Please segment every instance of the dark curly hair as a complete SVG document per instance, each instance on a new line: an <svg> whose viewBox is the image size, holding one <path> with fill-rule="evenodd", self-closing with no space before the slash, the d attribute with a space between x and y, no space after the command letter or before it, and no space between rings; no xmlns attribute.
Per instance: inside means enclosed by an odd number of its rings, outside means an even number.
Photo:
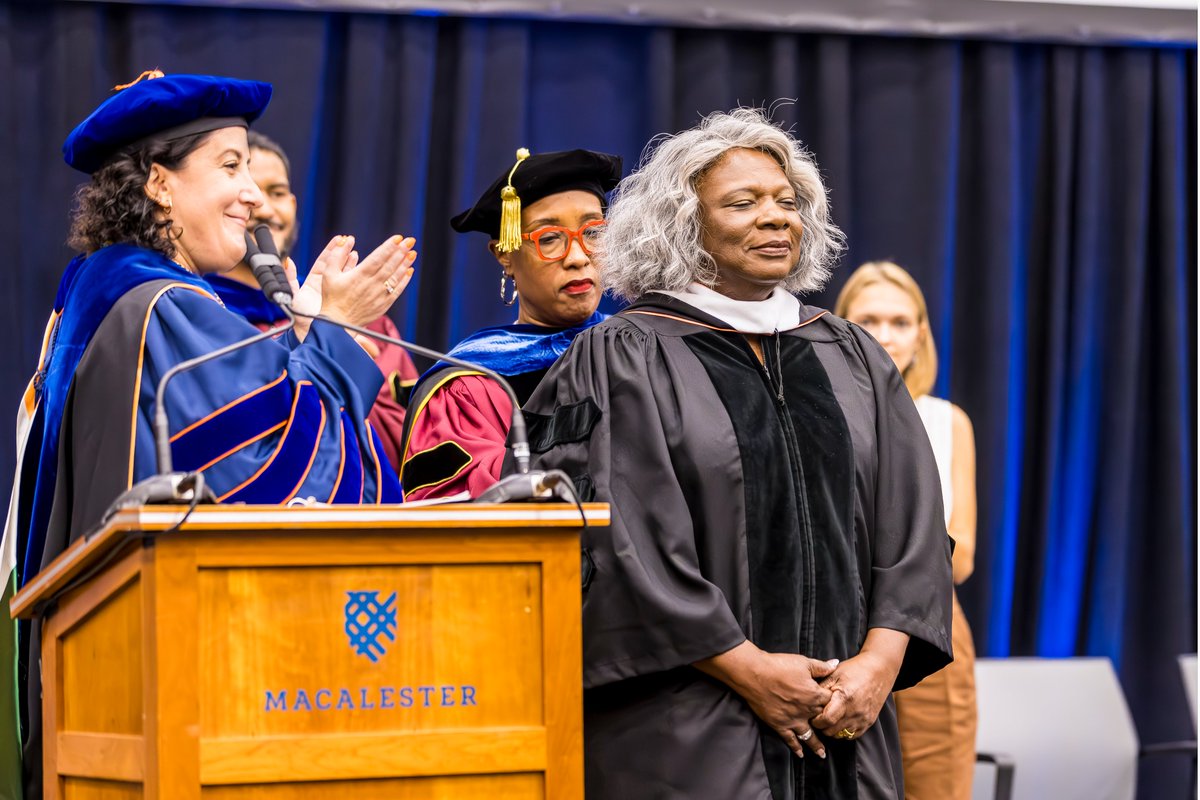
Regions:
<svg viewBox="0 0 1200 800"><path fill-rule="evenodd" d="M68 245L88 254L112 244L130 244L156 251L167 258L174 258L175 246L170 232L171 220L160 217L161 207L145 193L145 187L150 175L151 166L156 163L170 170L178 169L186 159L211 133L205 132L167 141L156 140L117 153L92 175L91 181L77 189Z"/></svg>

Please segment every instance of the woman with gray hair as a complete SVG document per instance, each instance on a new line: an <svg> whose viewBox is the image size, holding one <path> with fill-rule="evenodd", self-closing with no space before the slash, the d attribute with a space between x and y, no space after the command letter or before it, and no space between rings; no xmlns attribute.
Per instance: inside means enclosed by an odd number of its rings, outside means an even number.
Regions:
<svg viewBox="0 0 1200 800"><path fill-rule="evenodd" d="M891 360L869 334L821 310L802 305L791 292L820 288L842 246L816 166L800 143L752 109L710 115L697 128L658 140L638 171L619 185L598 252L603 282L633 304L618 316L579 335L527 404L540 466L565 469L589 497L612 503L612 527L586 534L584 544L585 759L588 798L900 798L902 781L891 690L911 685L950 662L950 548L943 521L937 469L919 416Z"/></svg>

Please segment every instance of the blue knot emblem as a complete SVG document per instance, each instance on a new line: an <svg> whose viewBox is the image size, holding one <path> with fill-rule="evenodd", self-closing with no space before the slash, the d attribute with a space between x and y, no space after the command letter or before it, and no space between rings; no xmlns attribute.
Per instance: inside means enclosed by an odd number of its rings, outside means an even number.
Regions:
<svg viewBox="0 0 1200 800"><path fill-rule="evenodd" d="M359 655L364 655L374 662L385 653L385 648L380 639L385 636L389 641L395 641L395 630L397 625L396 592L381 602L376 591L352 591L347 593L349 597L345 607L345 630L351 645Z"/></svg>

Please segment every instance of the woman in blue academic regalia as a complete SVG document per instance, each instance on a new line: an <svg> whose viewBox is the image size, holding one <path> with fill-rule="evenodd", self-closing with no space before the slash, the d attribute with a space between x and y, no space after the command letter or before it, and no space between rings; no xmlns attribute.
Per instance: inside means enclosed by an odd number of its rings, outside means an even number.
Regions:
<svg viewBox="0 0 1200 800"><path fill-rule="evenodd" d="M244 224L264 199L248 170L247 126L263 112L272 92L269 84L210 76L151 73L111 95L70 134L63 148L67 163L92 177L78 192L70 243L83 252L68 265L59 289L39 367L24 398L22 413L27 426L19 480L8 522L6 555L16 559L20 584L99 521L114 498L156 470L151 421L155 387L167 368L255 334L256 328L224 308L202 276L231 269L245 256ZM178 375L165 395L175 469L203 471L209 486L222 502L285 503L296 497L346 503L399 501L398 483L365 417L382 379L370 356L342 329L319 320ZM359 265L352 237L338 236L326 247L297 298L298 305L344 323L367 324L384 312L406 286L415 254L399 236L390 238Z"/></svg>
<svg viewBox="0 0 1200 800"><path fill-rule="evenodd" d="M245 223L264 198L248 170L247 128L268 106L270 84L199 75L164 75L154 71L117 90L71 132L63 147L66 163L92 177L78 192L70 243L82 252L66 268L47 328L39 365L19 408L17 475L0 551L0 576L20 587L75 540L98 525L115 497L158 470L151 421L157 382L170 367L258 333L243 317L226 310L202 276L231 269L245 256ZM201 472L221 502L284 503L299 497L342 503L400 501L399 484L366 417L383 379L372 359L341 327L318 320L178 375L164 395L175 469ZM364 325L380 317L402 292L412 274L412 241L393 236L359 264L352 237L338 236L324 249L304 287L295 287L297 307L345 323ZM36 625L22 637L22 678L30 699L22 713L29 797L39 796L39 742Z"/></svg>

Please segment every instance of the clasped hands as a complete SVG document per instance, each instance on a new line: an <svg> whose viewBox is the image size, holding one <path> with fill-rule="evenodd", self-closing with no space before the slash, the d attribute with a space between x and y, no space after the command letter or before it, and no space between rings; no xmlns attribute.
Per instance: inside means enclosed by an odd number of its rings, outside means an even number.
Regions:
<svg viewBox="0 0 1200 800"><path fill-rule="evenodd" d="M798 756L803 757L805 747L824 759L825 746L821 736L847 738L859 736L874 723L890 691L894 675L888 680L889 667L878 657L870 653L861 653L842 662L836 660L822 661L799 655L764 653L764 670L759 692L744 696L754 712L777 732Z"/></svg>
<svg viewBox="0 0 1200 800"><path fill-rule="evenodd" d="M828 737L857 738L875 722L894 684L908 639L907 635L887 629L871 629L861 651L850 659L823 661L796 654L766 652L747 641L727 652L695 664L703 672L723 681L741 695L756 715L777 732L793 752L802 758L806 748L824 759L825 746L819 733Z"/></svg>

